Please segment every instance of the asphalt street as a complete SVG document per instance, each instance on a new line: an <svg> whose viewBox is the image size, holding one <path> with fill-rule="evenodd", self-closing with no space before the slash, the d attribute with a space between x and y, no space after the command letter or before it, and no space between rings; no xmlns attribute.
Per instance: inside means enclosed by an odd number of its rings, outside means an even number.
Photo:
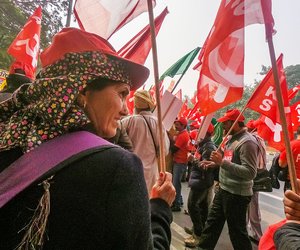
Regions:
<svg viewBox="0 0 300 250"><path fill-rule="evenodd" d="M259 198L261 215L262 219L261 224L264 232L268 226L277 222L284 218L283 205L282 201L283 197L283 183L280 181L281 187L279 190L273 189L273 192L267 193L261 192ZM182 182L182 193L184 201L184 204L181 212L173 212L174 219L171 226L172 230L172 239L171 250L189 250L190 248L185 247L184 243L184 239L190 236L184 231L184 227L191 227L192 225L191 221L189 216L184 213L185 208L187 211L187 200L189 189L186 182ZM228 229L226 225L225 225L216 247L215 250L232 250L233 248L230 241L228 233ZM268 154L268 166L269 168L274 154ZM257 250L257 246L253 243L253 250Z"/></svg>

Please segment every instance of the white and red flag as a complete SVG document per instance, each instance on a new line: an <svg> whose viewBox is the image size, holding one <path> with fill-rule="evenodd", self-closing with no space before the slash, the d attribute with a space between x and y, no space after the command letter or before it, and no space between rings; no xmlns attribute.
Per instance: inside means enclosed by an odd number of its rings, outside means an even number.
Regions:
<svg viewBox="0 0 300 250"><path fill-rule="evenodd" d="M150 25L147 25L118 51L118 54L123 57L133 61L140 64L144 64L152 47L150 28ZM165 17L169 13L167 7L166 7L159 16L156 17L154 21L155 29L155 35L157 36Z"/></svg>
<svg viewBox="0 0 300 250"><path fill-rule="evenodd" d="M198 99L200 103L200 108L203 115L211 113L227 105L240 99L242 96L244 84L244 28L248 25L258 23L265 23L267 34L272 34L274 23L271 12L271 0L222 0L213 26L205 43L205 47L202 54L201 63L200 76L198 82Z"/></svg>
<svg viewBox="0 0 300 250"><path fill-rule="evenodd" d="M257 129L259 134L268 141L269 145L279 150L284 147L283 134L278 103L276 95L275 82L272 68L270 69L265 77L261 82L252 95L248 101L246 107L256 111L263 115L260 119L260 125ZM281 54L278 58L276 63L277 67L281 90L284 108L287 124L290 139L294 138L293 137L293 131L291 117L291 109L289 105L288 92L287 87L287 83L285 74L283 66L283 55Z"/></svg>
<svg viewBox="0 0 300 250"><path fill-rule="evenodd" d="M26 76L32 79L36 78L35 77L35 72L37 65L39 53L40 41L41 22L42 16L42 11L41 7L38 7L19 33L14 40L7 50L8 54L9 54L15 58L14 62L11 66L11 70L9 71L14 71L15 67L22 68L25 72Z"/></svg>
<svg viewBox="0 0 300 250"><path fill-rule="evenodd" d="M280 118L278 103L276 95L276 91L275 82L272 69L270 69L264 78L254 92L248 101L246 107L256 111L261 114L265 115L271 119L275 122L281 123ZM286 116L290 116L290 111L288 95L286 78L283 66L283 56L282 54L277 58L277 63L278 75L280 83L282 96L283 100L284 109L286 114Z"/></svg>
<svg viewBox="0 0 300 250"><path fill-rule="evenodd" d="M108 39L119 29L127 23L142 13L148 10L147 0L76 0L74 8L74 13L80 27L82 29L89 32L94 33L106 39ZM153 5L154 7L157 1L153 0Z"/></svg>
<svg viewBox="0 0 300 250"><path fill-rule="evenodd" d="M282 125L279 123L274 121L268 117L262 115L259 119L255 121L255 127L257 128L257 132L262 138L268 142L268 145L280 151L282 151L285 147L284 137L283 132Z"/></svg>

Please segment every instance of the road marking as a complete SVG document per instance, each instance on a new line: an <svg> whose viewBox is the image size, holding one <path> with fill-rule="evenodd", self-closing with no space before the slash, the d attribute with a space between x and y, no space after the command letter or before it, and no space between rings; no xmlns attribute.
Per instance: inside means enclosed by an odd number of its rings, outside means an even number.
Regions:
<svg viewBox="0 0 300 250"><path fill-rule="evenodd" d="M184 229L174 222L172 222L171 227L171 229L177 232L178 234L184 238L188 237L190 235L188 234L184 231Z"/></svg>
<svg viewBox="0 0 300 250"><path fill-rule="evenodd" d="M283 198L277 196L264 192L260 192L260 195L268 196L269 197L275 199L279 201L283 201Z"/></svg>

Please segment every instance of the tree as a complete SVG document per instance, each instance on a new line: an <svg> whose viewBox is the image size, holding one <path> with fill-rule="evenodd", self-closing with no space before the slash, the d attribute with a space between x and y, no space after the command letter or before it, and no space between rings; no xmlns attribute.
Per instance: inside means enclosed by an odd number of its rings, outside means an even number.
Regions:
<svg viewBox="0 0 300 250"><path fill-rule="evenodd" d="M51 41L52 37L64 26L62 22L63 18L67 15L67 11L69 6L69 0L55 0L51 1L45 0L34 0L36 1L28 0L1 0L0 5L0 68L8 69L13 59L7 54L7 49L26 22L27 20L38 6L41 6L43 10L42 20L41 39L41 48L45 48Z"/></svg>

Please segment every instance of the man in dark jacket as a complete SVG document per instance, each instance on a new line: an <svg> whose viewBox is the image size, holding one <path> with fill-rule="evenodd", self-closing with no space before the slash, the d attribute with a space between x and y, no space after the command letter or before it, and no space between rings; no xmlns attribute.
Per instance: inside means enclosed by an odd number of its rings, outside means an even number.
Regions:
<svg viewBox="0 0 300 250"><path fill-rule="evenodd" d="M214 174L215 168L203 169L199 164L199 160L194 160L191 173L189 180L189 184L190 190L188 200L188 209L193 225L193 235L185 239L185 245L189 247L196 247L199 243L199 239L205 224L207 218L209 205L208 202L208 194L210 189L214 183ZM205 137L199 144L197 150L200 156L200 161L204 160L209 160L210 158L211 152L217 149L215 145L211 139L214 129L213 125L210 124L207 132Z"/></svg>

